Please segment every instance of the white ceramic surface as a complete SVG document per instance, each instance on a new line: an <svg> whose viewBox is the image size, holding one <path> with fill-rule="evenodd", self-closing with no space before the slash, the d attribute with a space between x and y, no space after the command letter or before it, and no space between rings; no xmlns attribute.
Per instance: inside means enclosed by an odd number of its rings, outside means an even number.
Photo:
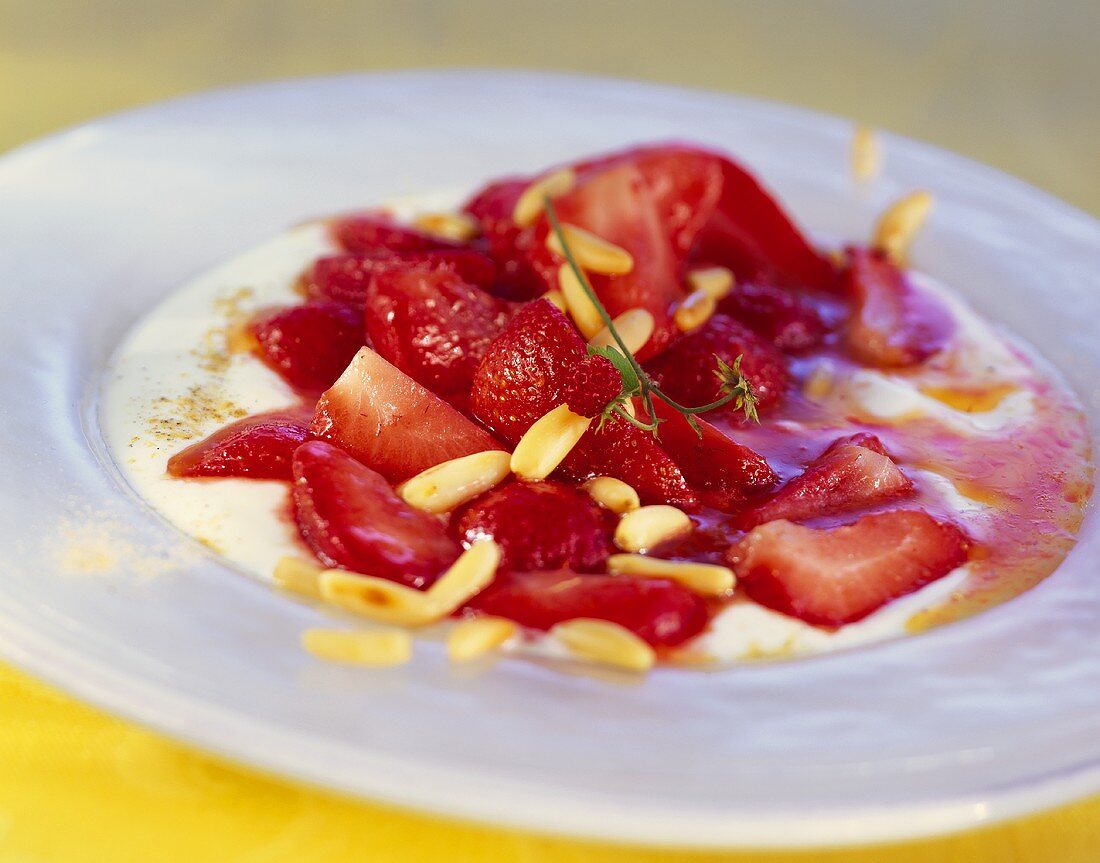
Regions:
<svg viewBox="0 0 1100 863"><path fill-rule="evenodd" d="M643 683L610 682L508 658L480 675L454 674L437 644L424 644L409 667L376 672L321 665L298 649L297 634L323 616L246 578L159 520L123 485L102 444L96 396L110 355L131 323L188 277L305 218L419 190L468 186L481 179L635 141L682 137L728 149L754 167L813 230L861 238L881 204L918 185L937 193L937 214L915 249L920 266L958 288L979 308L1040 346L1083 399L1095 430L1100 427L1100 228L1094 220L1008 177L922 145L887 136L887 172L867 195L856 194L846 172L847 123L755 101L614 81L554 76L465 72L348 77L281 83L194 97L111 118L35 143L0 160L0 479L0 653L94 702L212 750L268 769L393 803L492 822L634 842L716 847L841 843L910 836L977 825L1100 790L1100 526L1091 512L1079 545L1056 574L1025 595L972 620L905 640L818 659L705 672L660 669Z"/></svg>

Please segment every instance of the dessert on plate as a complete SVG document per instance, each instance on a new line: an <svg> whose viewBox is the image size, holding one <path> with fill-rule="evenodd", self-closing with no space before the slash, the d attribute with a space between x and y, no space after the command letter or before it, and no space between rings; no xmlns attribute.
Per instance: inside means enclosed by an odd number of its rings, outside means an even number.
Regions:
<svg viewBox="0 0 1100 863"><path fill-rule="evenodd" d="M424 197L303 226L200 279L152 314L124 346L110 398L117 407L114 438L132 482L169 517L241 566L273 576L280 585L380 624L364 631L310 630L303 641L319 655L387 665L409 657L411 631L444 631L452 658L468 659L499 647L551 656L569 654L641 671L658 662L690 665L813 653L894 636L963 617L1016 595L1051 573L1071 546L1092 481L1083 418L1073 397L1040 361L907 260L910 242L932 203L928 193L914 192L884 213L868 243L813 242L757 178L724 154L688 144L637 147L490 183L463 198Z"/></svg>

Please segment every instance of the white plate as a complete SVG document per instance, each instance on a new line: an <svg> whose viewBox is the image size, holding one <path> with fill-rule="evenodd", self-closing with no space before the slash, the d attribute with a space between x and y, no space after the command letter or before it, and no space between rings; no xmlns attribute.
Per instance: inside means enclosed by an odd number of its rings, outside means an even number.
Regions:
<svg viewBox="0 0 1100 863"><path fill-rule="evenodd" d="M1100 528L1092 512L1077 548L1057 572L1033 591L974 619L909 639L822 658L713 672L659 670L640 684L611 683L506 658L481 675L455 675L436 644L425 645L409 667L376 672L321 665L298 649L298 634L322 615L244 577L158 519L122 484L99 435L95 401L106 361L128 326L186 278L307 217L417 191L455 187L631 142L679 136L729 149L767 179L804 223L819 231L861 238L882 203L918 185L937 193L937 214L916 248L921 266L959 288L975 305L1042 347L1085 401L1094 430L1100 427L1100 228L1094 220L1012 179L923 145L887 136L887 173L866 198L855 195L846 172L847 123L772 104L625 82L540 75L451 72L314 79L202 95L111 118L35 143L0 160L0 289L2 293L0 651L9 659L89 700L193 743L264 768L388 802L490 822L601 838L689 846L785 846L879 840L964 828L1100 791ZM103 556L72 560L99 540Z"/></svg>

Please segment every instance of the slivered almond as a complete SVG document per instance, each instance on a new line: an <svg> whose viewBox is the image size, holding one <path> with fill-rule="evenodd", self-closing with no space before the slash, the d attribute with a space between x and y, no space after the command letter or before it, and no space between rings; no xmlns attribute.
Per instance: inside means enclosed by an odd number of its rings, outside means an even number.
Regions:
<svg viewBox="0 0 1100 863"><path fill-rule="evenodd" d="M903 264L907 261L909 250L916 235L927 219L933 204L933 197L928 191L918 190L900 199L885 210L875 227L872 244L876 248L882 251L896 263Z"/></svg>
<svg viewBox="0 0 1100 863"><path fill-rule="evenodd" d="M626 552L643 552L675 538L686 535L694 529L690 519L685 513L673 506L659 504L646 506L627 512L621 517L614 534L614 543Z"/></svg>
<svg viewBox="0 0 1100 863"><path fill-rule="evenodd" d="M319 580L323 568L312 563L292 556L284 556L277 562L273 575L276 584L282 589L315 599L321 599Z"/></svg>
<svg viewBox="0 0 1100 863"><path fill-rule="evenodd" d="M563 263L559 269L558 279L560 291L563 297L569 313L577 327L586 339L593 338L604 326L603 320L597 308L585 291L569 263Z"/></svg>
<svg viewBox="0 0 1100 863"><path fill-rule="evenodd" d="M736 583L733 571L724 566L681 561L670 561L638 554L616 554L609 557L607 562L608 572L637 577L666 579L678 582L693 592L706 596L721 596L732 590Z"/></svg>
<svg viewBox="0 0 1100 863"><path fill-rule="evenodd" d="M569 309L565 297L561 290L549 290L540 297L549 301L564 313L568 313Z"/></svg>
<svg viewBox="0 0 1100 863"><path fill-rule="evenodd" d="M329 661L377 667L405 664L412 656L412 638L408 632L401 630L378 630L354 631L313 628L302 633L301 642L304 648L316 657Z"/></svg>
<svg viewBox="0 0 1100 863"><path fill-rule="evenodd" d="M633 269L634 263L632 255L626 250L606 240L591 232L572 224L564 223L560 225L561 233L575 261L584 271L610 275L628 274ZM546 238L546 245L549 250L561 256L565 254L561 240L556 232L551 232Z"/></svg>
<svg viewBox="0 0 1100 863"><path fill-rule="evenodd" d="M587 430L592 418L581 417L573 412L564 404L553 409L534 423L518 442L511 457L511 469L516 475L529 480L539 480L548 477L569 454Z"/></svg>
<svg viewBox="0 0 1100 863"><path fill-rule="evenodd" d="M648 310L640 308L632 308L612 319L614 326L631 354L636 354L646 345L655 330L655 321L653 315ZM609 328L605 326L589 340L589 346L601 348L617 344Z"/></svg>
<svg viewBox="0 0 1100 863"><path fill-rule="evenodd" d="M578 618L560 623L552 627L550 634L557 639L577 657L628 670L643 672L649 670L655 663L655 652L651 646L632 632L617 624L604 620L585 618Z"/></svg>
<svg viewBox="0 0 1100 863"><path fill-rule="evenodd" d="M423 213L413 220L414 226L427 233L440 238L457 242L467 242L480 234L480 223L469 214L456 212Z"/></svg>
<svg viewBox="0 0 1100 863"><path fill-rule="evenodd" d="M635 489L628 484L616 478L607 476L600 476L587 481L583 486L592 499L605 508L617 514L622 514L639 508L640 503L638 494Z"/></svg>
<svg viewBox="0 0 1100 863"><path fill-rule="evenodd" d="M436 599L425 592L385 579L338 570L325 570L319 577L322 599L344 610L366 617L377 622L413 627L425 626L438 620L449 613Z"/></svg>
<svg viewBox="0 0 1100 863"><path fill-rule="evenodd" d="M448 635L446 643L447 651L451 660L457 662L467 662L499 648L518 633L519 627L513 621L497 617L486 616L466 619L457 623Z"/></svg>
<svg viewBox="0 0 1100 863"><path fill-rule="evenodd" d="M874 130L865 126L857 126L854 131L851 143L851 167L854 178L859 182L868 182L878 175L881 167L881 151L878 138Z"/></svg>
<svg viewBox="0 0 1100 863"><path fill-rule="evenodd" d="M481 539L469 546L440 578L430 586L426 592L429 602L442 612L441 616L449 615L479 593L493 581L502 556L502 549L493 539Z"/></svg>
<svg viewBox="0 0 1100 863"><path fill-rule="evenodd" d="M450 460L431 467L410 479L398 487L398 493L409 505L434 514L448 512L499 484L509 475L511 455L504 451L490 450Z"/></svg>
<svg viewBox="0 0 1100 863"><path fill-rule="evenodd" d="M530 185L518 198L513 211L512 220L519 228L525 228L535 223L543 211L546 197L553 199L569 193L575 185L576 177L572 168L562 168L544 176Z"/></svg>
<svg viewBox="0 0 1100 863"><path fill-rule="evenodd" d="M686 281L692 292L700 291L707 294L717 301L728 295L733 288L735 281L733 272L726 267L716 266L715 267L701 268L690 271L686 277Z"/></svg>
<svg viewBox="0 0 1100 863"><path fill-rule="evenodd" d="M674 322L681 331L686 332L696 329L706 323L715 312L717 307L717 302L714 296L702 289L693 291L681 300L673 315Z"/></svg>

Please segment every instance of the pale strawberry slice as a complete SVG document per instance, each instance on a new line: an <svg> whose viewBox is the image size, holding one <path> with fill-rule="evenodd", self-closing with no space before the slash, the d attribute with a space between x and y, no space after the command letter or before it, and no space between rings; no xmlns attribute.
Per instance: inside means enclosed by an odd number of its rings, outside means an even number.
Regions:
<svg viewBox="0 0 1100 863"><path fill-rule="evenodd" d="M329 302L291 306L260 313L250 323L250 329L257 342L256 351L262 360L289 384L301 392L314 395L332 384L366 341L365 330L360 312L343 304Z"/></svg>
<svg viewBox="0 0 1100 863"><path fill-rule="evenodd" d="M903 271L881 253L864 249L848 249L848 266L843 275L843 286L855 303L852 315L844 332L844 343L851 354L864 363L884 367L904 367L920 364L941 350L948 342L954 330L954 324L948 312L937 300L913 288Z"/></svg>
<svg viewBox="0 0 1100 863"><path fill-rule="evenodd" d="M755 601L813 624L835 626L859 620L888 602L943 577L966 560L970 541L955 525L937 521L923 511L898 510L865 516L852 524L825 530L814 529L779 519L755 528L726 553L741 585Z"/></svg>
<svg viewBox="0 0 1100 863"><path fill-rule="evenodd" d="M334 241L347 252L366 254L385 250L397 252L418 252L442 249L459 249L464 247L460 244L433 236L401 223L385 212L378 211L351 214L334 219L329 226Z"/></svg>
<svg viewBox="0 0 1100 863"><path fill-rule="evenodd" d="M501 546L503 553L501 568L521 571L566 568L584 572L600 570L609 555L615 551L612 540L616 520L608 511L601 508L584 492L574 486L552 481L539 482L513 482L487 493L454 512L451 521L451 532L462 542L471 543L483 537L491 537Z"/></svg>
<svg viewBox="0 0 1100 863"><path fill-rule="evenodd" d="M788 482L766 501L742 514L738 522L744 529L778 519L798 521L856 510L913 494L913 484L888 455L877 437L865 433L836 440L799 475Z"/></svg>
<svg viewBox="0 0 1100 863"><path fill-rule="evenodd" d="M572 388L574 376L586 361L586 345L566 317L547 300L538 300L527 305L515 316L505 331L491 344L474 377L470 406L472 414L513 446L536 420L576 395ZM635 487L644 502L665 502L690 507L698 503L678 467L650 435L620 420L611 420L599 431L592 426L560 467L562 475L576 480L602 474L617 477Z"/></svg>
<svg viewBox="0 0 1100 863"><path fill-rule="evenodd" d="M400 269L426 263L451 270L468 283L487 289L492 287L496 279L496 268L491 258L471 250L448 250L417 252L393 252L387 251L371 254L354 254L348 253L321 257L310 266L301 277L301 285L307 296L314 299L338 302L362 308L366 301L367 290L374 275L384 270Z"/></svg>
<svg viewBox="0 0 1100 863"><path fill-rule="evenodd" d="M431 584L458 556L459 548L447 535L441 523L433 517L408 505L397 496L385 478L337 448L323 441L311 441L298 448L293 459L293 488L294 516L302 537L324 564L392 580L417 588Z"/></svg>
<svg viewBox="0 0 1100 863"><path fill-rule="evenodd" d="M803 353L820 345L828 329L821 315L810 302L787 289L770 285L745 283L737 285L719 305L719 311L742 323L786 353L797 354Z"/></svg>
<svg viewBox="0 0 1100 863"><path fill-rule="evenodd" d="M396 484L430 467L450 459L501 447L492 437L459 412L368 348L363 348L333 386L321 396L310 429L314 436L332 442Z"/></svg>
<svg viewBox="0 0 1100 863"><path fill-rule="evenodd" d="M299 407L251 415L225 426L206 438L189 446L169 459L167 469L170 476L183 478L217 477L221 478L236 477L256 479L290 480L292 453L308 438L308 429L313 413L313 408Z"/></svg>
<svg viewBox="0 0 1100 863"><path fill-rule="evenodd" d="M514 312L514 306L468 283L447 264L422 262L381 269L374 274L365 307L366 329L375 350L390 363L437 394L461 408L467 401L474 372L492 340L501 333Z"/></svg>
<svg viewBox="0 0 1100 863"><path fill-rule="evenodd" d="M579 574L566 570L545 572L499 573L495 581L470 603L470 607L485 613L508 618L533 629L546 630L563 621L579 618L595 618L614 622L628 629L655 647L670 647L678 645L701 632L708 622L708 609L703 600L680 585L667 580Z"/></svg>

